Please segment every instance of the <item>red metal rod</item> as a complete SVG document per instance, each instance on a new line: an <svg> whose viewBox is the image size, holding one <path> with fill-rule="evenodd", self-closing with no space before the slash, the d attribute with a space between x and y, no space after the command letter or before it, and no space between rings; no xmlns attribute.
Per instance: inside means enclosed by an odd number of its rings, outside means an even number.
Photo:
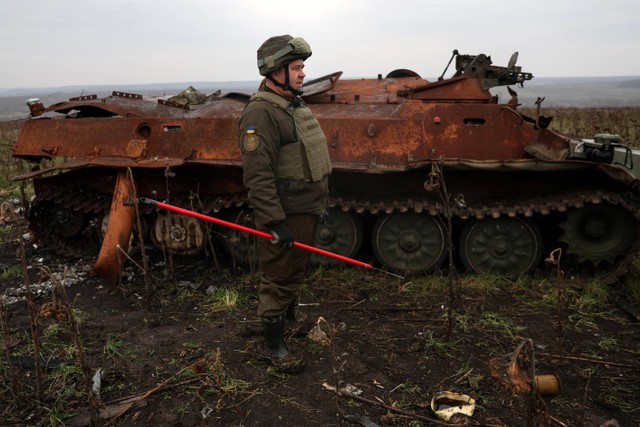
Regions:
<svg viewBox="0 0 640 427"><path fill-rule="evenodd" d="M140 203L151 204L164 209L207 221L248 233L271 240L274 238L271 234L237 224L195 212L148 198L140 197ZM315 247L298 242L294 242L293 246L306 250L336 259L345 262L369 269L374 268L369 264L344 256Z"/></svg>

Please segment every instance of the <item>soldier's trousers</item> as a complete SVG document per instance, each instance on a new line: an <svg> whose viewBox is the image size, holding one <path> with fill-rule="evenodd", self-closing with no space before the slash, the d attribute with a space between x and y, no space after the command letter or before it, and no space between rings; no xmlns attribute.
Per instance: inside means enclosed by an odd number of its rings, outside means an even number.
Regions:
<svg viewBox="0 0 640 427"><path fill-rule="evenodd" d="M257 315L263 317L269 317L278 315L286 311L288 305L296 300L300 289L303 284L310 259L311 252L296 247L288 248L282 248L272 244L269 239L260 239L259 269L262 274L258 295L258 306ZM312 245L317 224L318 216L310 214L293 214L287 216L284 223L293 235L296 242ZM264 227L258 227L262 230L268 232Z"/></svg>

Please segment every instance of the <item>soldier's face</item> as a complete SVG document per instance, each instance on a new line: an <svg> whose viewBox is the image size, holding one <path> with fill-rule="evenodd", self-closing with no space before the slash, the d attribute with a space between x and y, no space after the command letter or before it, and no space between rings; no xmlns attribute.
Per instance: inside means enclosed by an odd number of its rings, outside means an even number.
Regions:
<svg viewBox="0 0 640 427"><path fill-rule="evenodd" d="M304 72L304 61L301 59L296 59L288 64L289 74L289 84L292 88L297 89L301 89L303 84L304 78L306 75ZM282 68L273 73L275 79L280 83L284 84L286 78L284 68Z"/></svg>
<svg viewBox="0 0 640 427"><path fill-rule="evenodd" d="M297 59L288 64L289 69L290 83L291 87L298 89L302 88L304 78L306 75L304 72L304 63L302 59Z"/></svg>

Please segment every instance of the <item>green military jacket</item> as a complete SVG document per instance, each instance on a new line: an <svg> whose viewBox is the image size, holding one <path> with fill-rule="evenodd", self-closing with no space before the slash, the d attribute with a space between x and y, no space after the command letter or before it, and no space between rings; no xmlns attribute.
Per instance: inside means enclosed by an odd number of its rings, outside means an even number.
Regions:
<svg viewBox="0 0 640 427"><path fill-rule="evenodd" d="M243 181L248 193L249 206L253 209L257 223L266 226L283 221L288 214L305 213L321 215L326 208L326 201L328 194L328 178L331 168L326 140L317 121L309 109L300 98L286 99L267 89L256 94L245 108L239 123L239 136L243 165Z"/></svg>

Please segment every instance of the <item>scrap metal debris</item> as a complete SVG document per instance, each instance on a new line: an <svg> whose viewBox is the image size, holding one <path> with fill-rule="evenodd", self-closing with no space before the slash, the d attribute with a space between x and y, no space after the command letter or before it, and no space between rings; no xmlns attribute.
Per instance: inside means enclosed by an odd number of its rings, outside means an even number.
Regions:
<svg viewBox="0 0 640 427"><path fill-rule="evenodd" d="M525 344L529 341L527 340L520 344L513 353L510 362L504 365L504 361L498 358L490 359L489 364L491 374L501 385L510 390L515 394L525 395L531 392L532 380L522 370L520 356Z"/></svg>
<svg viewBox="0 0 640 427"><path fill-rule="evenodd" d="M432 399L431 404L431 408L438 418L447 421L451 420L460 415L468 416L472 416L475 410L476 403L474 399L468 395L456 393L448 391L444 391L435 395Z"/></svg>
<svg viewBox="0 0 640 427"><path fill-rule="evenodd" d="M206 94L196 89L192 86L190 86L178 94L169 98L169 101L182 105L198 105L204 103L207 98Z"/></svg>

